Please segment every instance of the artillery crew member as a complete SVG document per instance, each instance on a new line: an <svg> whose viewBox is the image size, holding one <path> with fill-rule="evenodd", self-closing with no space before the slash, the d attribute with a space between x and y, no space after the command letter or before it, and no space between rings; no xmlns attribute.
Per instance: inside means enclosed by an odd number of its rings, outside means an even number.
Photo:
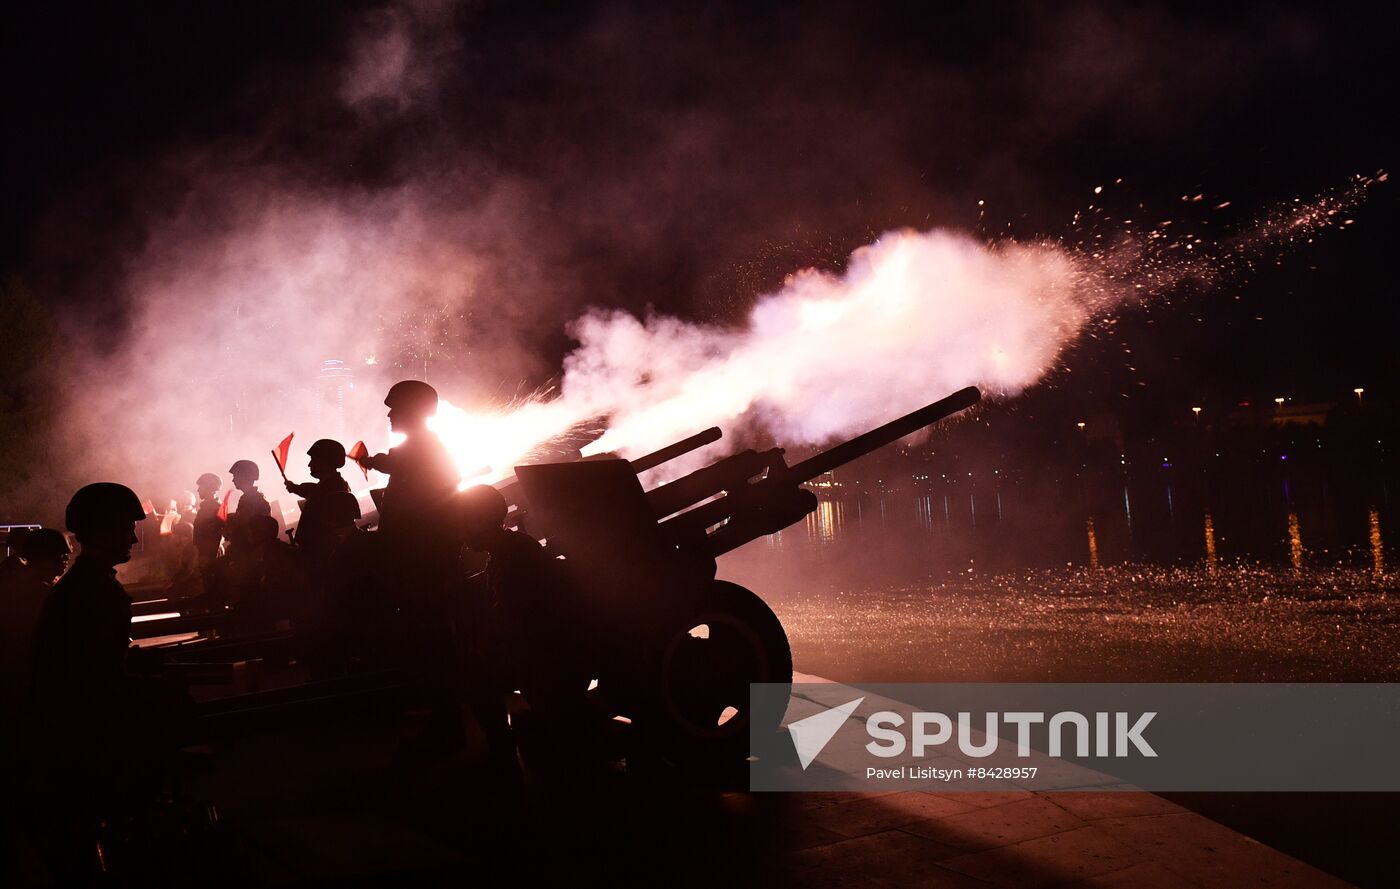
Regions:
<svg viewBox="0 0 1400 889"><path fill-rule="evenodd" d="M146 517L141 503L130 489L115 483L95 483L78 490L66 508L66 526L77 536L81 550L71 570L57 583L43 605L35 639L34 684L38 702L45 708L61 710L77 718L87 708L104 707L118 695L125 678L131 616L131 601L116 578L116 566L130 560L131 549L138 541L134 525Z"/></svg>
<svg viewBox="0 0 1400 889"><path fill-rule="evenodd" d="M443 526L449 499L456 490L460 476L452 457L436 434L428 429L428 421L437 411L439 399L436 390L426 383L415 380L397 382L388 392L385 401L392 430L405 435L405 441L387 452L357 459L360 466L390 475L380 507L379 529L388 533L411 528L415 531L436 530Z"/></svg>
<svg viewBox="0 0 1400 889"><path fill-rule="evenodd" d="M381 603L392 616L393 638L388 639L390 653L423 678L430 714L428 727L414 745L437 750L457 749L465 743L457 684L456 632L444 593L455 560L457 536L450 512L460 476L451 455L427 422L438 411L438 392L425 382L410 380L393 385L384 399L392 429L405 435L405 441L388 452L357 459L361 466L391 476L379 505L379 530L371 548L375 563L367 566L374 575Z"/></svg>
<svg viewBox="0 0 1400 889"><path fill-rule="evenodd" d="M250 460L242 459L235 462L229 470L234 487L240 491L240 497L233 512L229 516L230 525L255 516L271 516L271 508L265 496L257 490L256 483L260 476L258 465Z"/></svg>
<svg viewBox="0 0 1400 889"><path fill-rule="evenodd" d="M222 484L220 478L211 472L200 475L196 483L199 499L198 507L194 522L194 543L197 554L199 568L203 570L208 569L219 556L225 529L225 521L220 516L221 505L217 496Z"/></svg>
<svg viewBox="0 0 1400 889"><path fill-rule="evenodd" d="M458 500L463 541L468 548L489 555L471 629L468 655L471 708L487 739L490 758L495 765L509 767L514 758L514 745L506 717L505 696L512 690L521 690L545 732L556 759L589 758L598 740L589 729L586 693L589 681L586 655L580 644L566 579L558 561L550 557L537 540L527 534L504 527L508 507L502 494L490 485L477 485L463 492Z"/></svg>
<svg viewBox="0 0 1400 889"><path fill-rule="evenodd" d="M308 451L310 473L317 481L309 483L286 482L287 491L305 500L295 534L296 545L311 551L322 552L331 549L355 528L355 523L361 516L358 501L350 492L348 484L339 471L346 461L345 448L338 442L328 439L321 439L312 444Z"/></svg>
<svg viewBox="0 0 1400 889"><path fill-rule="evenodd" d="M73 565L44 600L33 644L32 687L47 780L74 805L79 801L96 809L148 796L159 789L160 770L166 756L175 750L180 716L189 703L187 696L153 676L136 671L138 651L130 648L131 600L116 577L116 566L128 561L137 539L135 525L146 513L132 490L117 483L95 483L79 489L66 508L66 524L79 540L80 552Z"/></svg>

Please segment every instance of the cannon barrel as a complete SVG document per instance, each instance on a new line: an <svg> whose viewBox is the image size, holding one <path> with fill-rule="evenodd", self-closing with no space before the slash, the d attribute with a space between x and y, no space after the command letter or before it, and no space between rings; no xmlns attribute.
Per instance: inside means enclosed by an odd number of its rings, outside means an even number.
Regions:
<svg viewBox="0 0 1400 889"><path fill-rule="evenodd" d="M900 439L979 402L981 396L977 387L967 387L922 408L815 455L787 469L784 478L794 484L808 481Z"/></svg>
<svg viewBox="0 0 1400 889"><path fill-rule="evenodd" d="M679 535L702 533L723 520L722 525L706 535L705 548L709 555L717 557L764 535L773 533L800 520L818 507L815 496L800 485L977 403L981 393L974 387L968 387L934 403L867 432L785 469L778 466L760 481L731 491L723 498L699 507L668 522Z"/></svg>
<svg viewBox="0 0 1400 889"><path fill-rule="evenodd" d="M711 427L651 453L630 461L632 469L638 474L647 471L718 440L723 436L720 427Z"/></svg>

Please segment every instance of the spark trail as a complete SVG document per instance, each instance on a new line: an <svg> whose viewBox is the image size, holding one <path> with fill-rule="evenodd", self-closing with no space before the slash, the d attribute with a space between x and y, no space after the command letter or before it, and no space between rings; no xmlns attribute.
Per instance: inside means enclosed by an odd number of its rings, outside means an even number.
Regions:
<svg viewBox="0 0 1400 889"><path fill-rule="evenodd" d="M947 230L889 232L851 255L841 275L810 269L791 275L779 290L757 299L744 324L736 328L692 323L661 315L641 318L622 312L590 311L570 326L579 346L566 358L561 390L492 414L468 414L449 404L437 424L466 475L498 479L540 443L589 418L605 417L607 431L589 450L638 455L710 425L762 427L784 443L818 445L859 432L971 384L993 398L1012 398L1057 369L1066 348L1095 325L1110 324L1123 309L1153 304L1188 279L1208 285L1248 272L1273 251L1309 241L1325 229L1352 224L1347 212L1363 200L1368 188L1387 179L1384 172L1356 178L1342 190L1277 206L1229 237L1211 239L1205 221L1115 218L1094 204L1074 216L1075 241L985 241ZM1205 204L1205 195L1186 195L1187 209Z"/></svg>

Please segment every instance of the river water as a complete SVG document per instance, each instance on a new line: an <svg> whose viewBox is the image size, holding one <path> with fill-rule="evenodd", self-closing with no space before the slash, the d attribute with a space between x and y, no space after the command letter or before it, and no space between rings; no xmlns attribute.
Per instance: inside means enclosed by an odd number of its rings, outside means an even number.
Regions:
<svg viewBox="0 0 1400 889"><path fill-rule="evenodd" d="M845 681L1394 681L1400 678L1400 574L1396 573L1396 528L1384 484L1352 486L1343 494L1324 485L1284 481L1251 491L1221 492L1183 484L1081 485L1004 484L822 500L818 510L801 523L723 557L719 576L747 585L769 601L789 632L797 669Z"/></svg>

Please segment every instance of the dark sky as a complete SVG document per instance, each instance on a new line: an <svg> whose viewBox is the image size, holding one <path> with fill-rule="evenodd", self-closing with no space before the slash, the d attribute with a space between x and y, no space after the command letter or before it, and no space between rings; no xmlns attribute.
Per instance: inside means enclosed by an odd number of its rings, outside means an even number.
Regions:
<svg viewBox="0 0 1400 889"><path fill-rule="evenodd" d="M1101 183L1125 180L1109 200L1171 219L1184 193L1232 203L1213 223L1223 228L1277 202L1313 195L1393 164L1395 13L1312 3L1149 4L1133 10L1085 4L699 4L661 13L651 5L475 3L440 13L430 3L9 4L4 29L4 203L0 263L57 308L121 303L122 262L141 247L150 215L199 191L199 172L221 164L308 187L369 192L438 177L460 197L500 174L532 181L556 230L546 264L583 282L577 295L524 317L542 354L557 356L567 347L561 324L578 304L656 305L689 316L724 321L794 268L835 262L874 234L900 225L978 227L977 200L986 200L985 233L1075 238L1068 221ZM1084 349L1080 396L1114 406L1123 392L1143 403L1210 396L1225 400L1286 386L1302 398L1363 384L1381 396L1393 381L1395 187L1375 188L1351 226L1217 291L1125 319L1121 335L1135 347L1131 373L1115 348ZM359 42L407 20L420 91L406 100L344 101L342 76Z"/></svg>

